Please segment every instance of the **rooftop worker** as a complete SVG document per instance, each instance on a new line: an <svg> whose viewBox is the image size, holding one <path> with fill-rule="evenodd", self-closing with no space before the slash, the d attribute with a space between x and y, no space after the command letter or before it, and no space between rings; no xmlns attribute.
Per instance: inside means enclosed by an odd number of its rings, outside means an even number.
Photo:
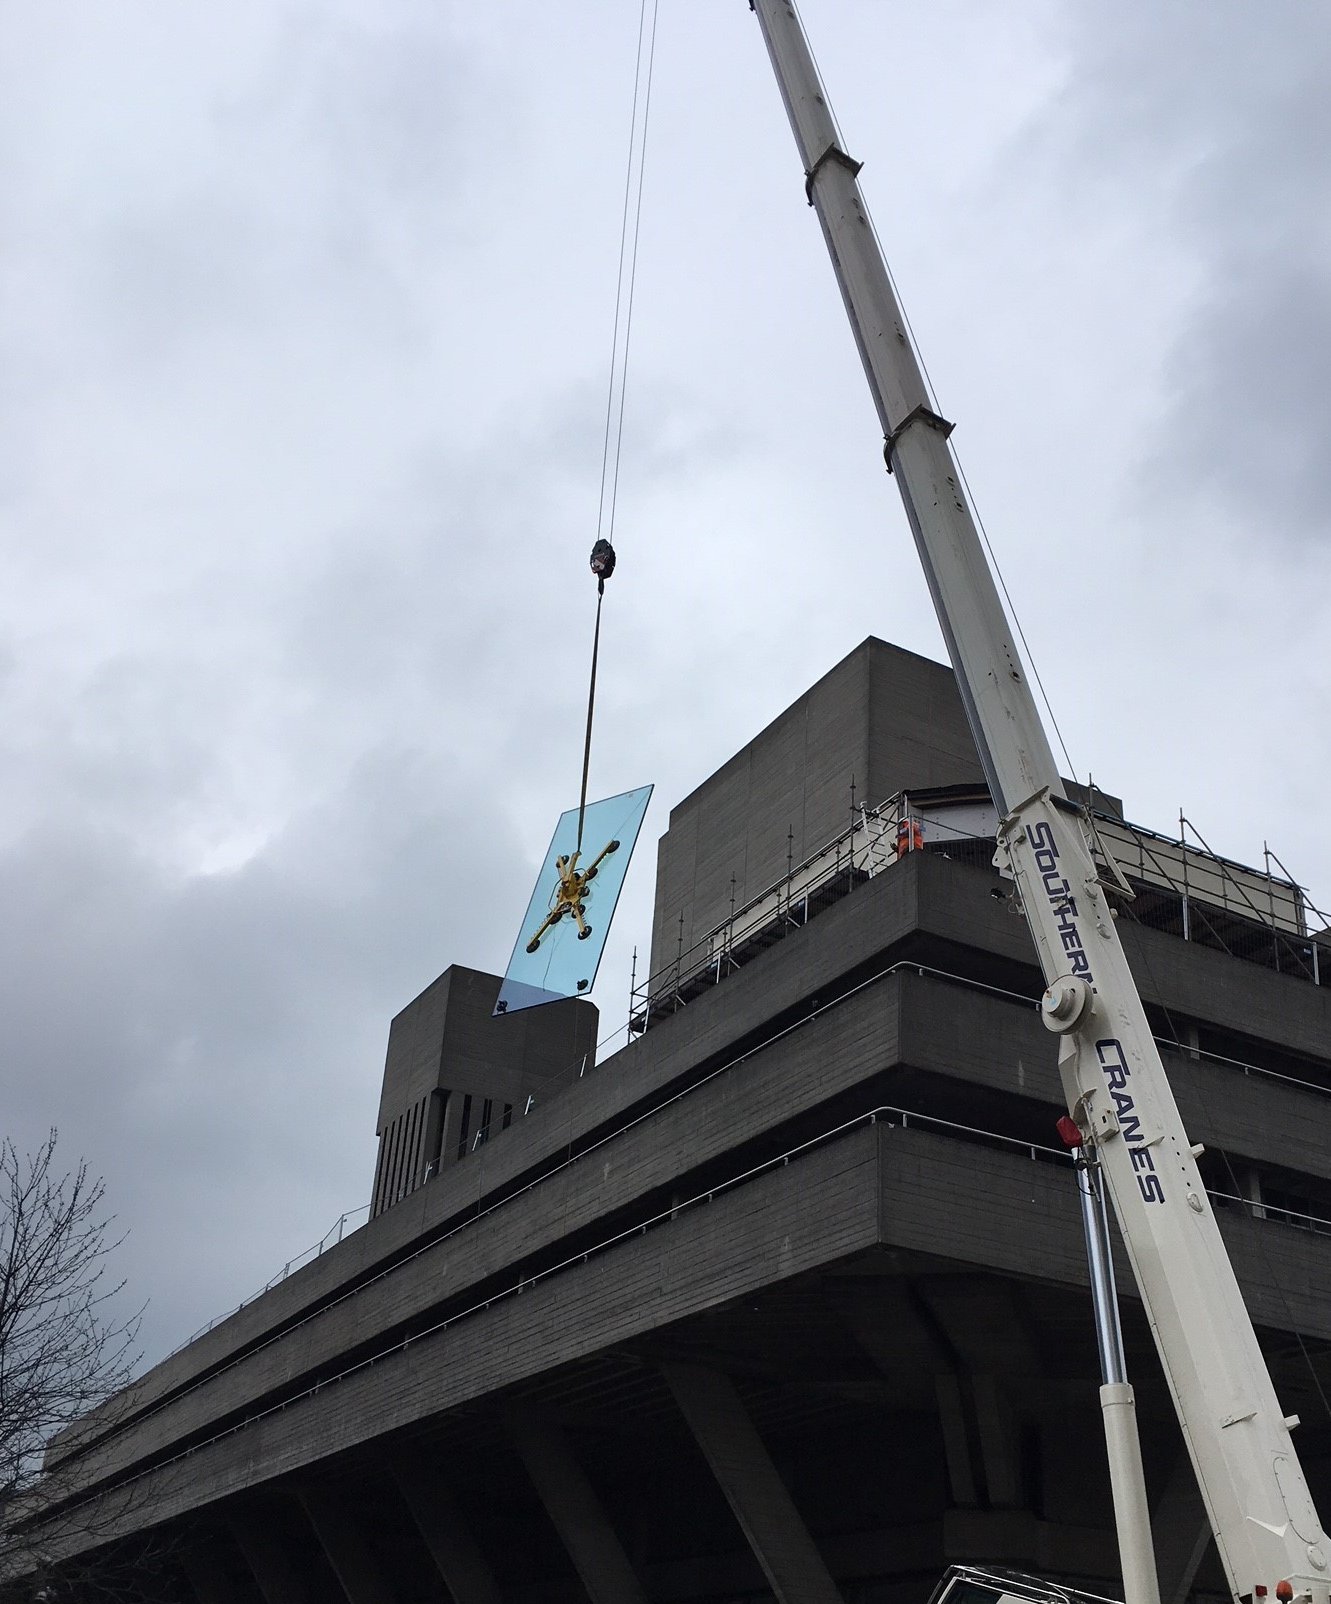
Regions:
<svg viewBox="0 0 1331 1604"><path fill-rule="evenodd" d="M896 854L899 860L909 851L924 849L924 836L922 826L918 820L906 817L899 822L897 829Z"/></svg>

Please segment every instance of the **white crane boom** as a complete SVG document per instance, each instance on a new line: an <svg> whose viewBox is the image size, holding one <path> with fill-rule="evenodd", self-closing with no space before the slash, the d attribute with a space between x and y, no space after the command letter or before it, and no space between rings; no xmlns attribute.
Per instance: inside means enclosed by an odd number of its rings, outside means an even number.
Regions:
<svg viewBox="0 0 1331 1604"><path fill-rule="evenodd" d="M951 426L935 412L857 183L858 164L846 154L798 18L789 0L752 0L804 165L807 195L819 218L886 439L886 459L900 489L985 773L1001 818L997 858L1015 880L1048 988L1040 1006L1044 1023L1059 1036L1059 1068L1070 1112L1097 1155L1166 1374L1233 1597L1302 1595L1311 1604L1331 1604L1327 1544L1290 1437L1295 1418L1283 1415L1217 1225L1134 982L1097 872L1082 811L1066 799L1038 711L974 523L948 440ZM1131 1554L1124 1553L1125 1582L1132 1597ZM1071 575L1079 563L1071 548L1063 558Z"/></svg>

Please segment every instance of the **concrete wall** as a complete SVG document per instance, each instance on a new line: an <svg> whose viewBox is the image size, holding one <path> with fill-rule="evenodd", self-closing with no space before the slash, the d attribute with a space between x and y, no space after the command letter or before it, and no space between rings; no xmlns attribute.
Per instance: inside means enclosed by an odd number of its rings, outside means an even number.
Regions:
<svg viewBox="0 0 1331 1604"><path fill-rule="evenodd" d="M524 1107L529 1096L543 1094L550 1083L594 1066L599 1013L593 1004L583 999L568 999L499 1019L491 1017L500 986L499 977L454 964L399 1013L391 1023L377 1127L379 1145L371 1202L374 1216L398 1202L423 1182L427 1168L447 1166L468 1151L480 1129L498 1130L505 1115Z"/></svg>
<svg viewBox="0 0 1331 1604"><path fill-rule="evenodd" d="M914 958L1013 985L1034 1001L1040 988L1028 935L1019 918L988 896L991 876L928 854L912 855L643 1037L589 1077L542 1099L532 1113L463 1163L415 1193L144 1377L132 1401L134 1409L151 1408L285 1330L494 1199L605 1131L619 1127L702 1068L724 1063L765 1031L888 961ZM1129 924L1122 931L1148 1001L1164 1003L1179 1022L1199 1017L1240 1028L1261 1020L1270 1040L1291 1050L1326 1054L1331 1035L1331 991ZM1056 1104L1052 1052L1041 1028L1017 1004L950 987L920 1003L912 989L908 1062L957 1088L957 1098L1024 1098L1036 1109ZM1328 1165L1318 1140L1326 1105L1320 1094L1175 1056L1183 1113L1200 1138L1253 1161L1272 1161L1323 1178ZM1326 1073L1326 1057L1310 1058L1310 1073Z"/></svg>
<svg viewBox="0 0 1331 1604"><path fill-rule="evenodd" d="M1012 984L1034 1001L1041 987L1023 922L988 895L991 876L928 854L913 854L663 1023L584 1079L542 1099L531 1114L452 1171L416 1192L148 1374L136 1389L135 1408L150 1408L277 1335L346 1290L381 1272L407 1252L606 1130L615 1129L705 1066L721 1066L762 1033L890 961L915 959ZM1298 1052L1331 1043L1331 992L1154 932L1126 926L1122 933L1148 1000L1166 1004L1179 1020L1263 1021L1270 1039ZM1017 1093L1051 1107L1056 1099L1052 1056L1043 1032L1017 1004L947 989L945 1003L912 1004L909 1060L970 1090ZM1186 1116L1212 1139L1244 1155L1292 1164L1320 1176L1327 1166L1316 1149L1324 1105L1319 1095L1244 1076L1241 1071L1188 1061L1179 1088Z"/></svg>
<svg viewBox="0 0 1331 1604"><path fill-rule="evenodd" d="M675 959L681 938L685 949L729 916L732 892L737 906L758 895L786 872L788 861L799 862L849 826L852 778L858 804L875 805L906 786L930 787L983 779L951 669L871 637L860 645L701 786L672 809L669 828L659 843L650 971L655 974Z"/></svg>
<svg viewBox="0 0 1331 1604"><path fill-rule="evenodd" d="M491 1303L458 1325L426 1336L146 1475L144 1491L157 1521L190 1511L383 1437L473 1399L652 1328L870 1245L876 1240L879 1211L877 1132L866 1126L791 1167L778 1169L717 1200L709 1210L696 1210L512 1297ZM77 1529L51 1539L56 1550L80 1551L91 1515L85 1510ZM112 1535L117 1520L112 1497L98 1536ZM129 1517L138 1524L144 1519L141 1506Z"/></svg>
<svg viewBox="0 0 1331 1604"><path fill-rule="evenodd" d="M890 1104L1049 1142L1058 1101L1053 1045L1027 1003L921 972L910 956L943 935L973 962L1009 948L1024 964L1032 999L1039 989L1024 928L988 896L988 875L920 853L906 859L649 1033L598 1072L552 1096L516 1126L146 1378L136 1403L150 1412L88 1470L101 1475L158 1455L336 1368L341 1357L543 1266L550 1253L576 1252L608 1222L639 1218L708 1177L780 1131L792 1142L872 1107ZM1256 1162L1271 1160L1325 1177L1331 1167L1317 1141L1327 1102L1320 1093L1174 1054L1175 1081L1194 1136ZM1302 1015L1325 1007L1319 989L1174 940L1167 953L1178 964L1210 971L1209 993L1218 1003L1238 986L1284 992L1286 1032L1299 1033ZM475 1223L537 1166L564 1165ZM713 1078L681 1098L679 1088L708 1070ZM1158 959L1152 975L1177 977Z"/></svg>
<svg viewBox="0 0 1331 1604"><path fill-rule="evenodd" d="M1018 1149L981 1146L882 1117L876 1125L860 1124L766 1171L585 1259L577 1256L553 1277L476 1305L456 1323L428 1330L310 1389L144 1476L156 1518L185 1513L423 1425L446 1412L613 1346L665 1330L822 1266L851 1269L851 1260L877 1246L888 1252L879 1273L886 1274L904 1253L955 1277L968 1268L1074 1288L1085 1285L1085 1260L1068 1167L1035 1159ZM1256 1320L1275 1326L1293 1317L1301 1330L1323 1341L1331 1334L1331 1318L1316 1289L1325 1283L1331 1244L1305 1233L1237 1219L1221 1221ZM1126 1292L1132 1296L1126 1264L1120 1263Z"/></svg>
<svg viewBox="0 0 1331 1604"><path fill-rule="evenodd" d="M908 787L930 787L983 781L983 775L951 668L870 637L859 650L868 654L870 683L868 737L870 802L877 802Z"/></svg>

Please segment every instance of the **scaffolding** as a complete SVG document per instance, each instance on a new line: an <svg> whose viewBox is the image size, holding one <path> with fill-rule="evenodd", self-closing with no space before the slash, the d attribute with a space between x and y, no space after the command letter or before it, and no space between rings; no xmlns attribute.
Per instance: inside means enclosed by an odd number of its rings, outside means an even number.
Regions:
<svg viewBox="0 0 1331 1604"><path fill-rule="evenodd" d="M682 938L675 959L631 988L629 1031L635 1035L677 1011L913 851L921 850L984 868L992 868L997 815L984 788L963 786L897 793L876 806L855 808L850 825L753 897L733 906L725 919L685 948ZM1313 907L1304 888L1286 874L1271 872L1280 859L1264 845L1265 869L1259 870L1212 852L1196 828L1181 813L1179 837L1167 837L1093 805L1089 812L1093 850L1111 886L1116 879L1109 858L1133 892L1132 917L1140 924L1319 985L1331 972L1331 929L1309 934L1308 914Z"/></svg>

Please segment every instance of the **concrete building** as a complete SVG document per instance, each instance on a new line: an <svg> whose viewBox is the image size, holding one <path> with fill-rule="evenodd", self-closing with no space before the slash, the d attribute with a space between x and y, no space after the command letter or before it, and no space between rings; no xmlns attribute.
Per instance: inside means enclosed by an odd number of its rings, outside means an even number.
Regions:
<svg viewBox="0 0 1331 1604"><path fill-rule="evenodd" d="M922 1604L949 1562L1016 1566L1114 1592L1117 1566L1096 1394L1098 1375L1073 1177L1052 1129L1060 1107L1053 1045L1031 1006L1042 988L1025 925L990 865L992 817L949 670L870 639L674 810L659 849L651 981L636 1000L633 1043L596 1065L594 1009L582 1000L509 1020L486 1017L497 980L454 967L392 1024L370 1222L159 1366L49 1455L68 1507L45 1524L56 1552L118 1552L163 1604L634 1604ZM1326 1140L1331 1077L1331 948L1310 937L1298 889L1127 823L1115 798L1094 797L1102 840L1139 892L1120 926L1238 1271L1322 1509L1331 1508L1331 1153ZM1130 1369L1137 1388L1166 1604L1223 1589L1163 1380L1125 1265L1120 1264ZM150 1579L151 1538L170 1539Z"/></svg>
<svg viewBox="0 0 1331 1604"><path fill-rule="evenodd" d="M519 1012L496 1030L492 1017L499 988L498 978L454 964L391 1022L377 1128L379 1148L370 1206L372 1218L512 1124L515 1113L522 1117L542 1095L561 1084L572 1064L583 1074L595 1066L598 1012L592 1004L573 999Z"/></svg>

